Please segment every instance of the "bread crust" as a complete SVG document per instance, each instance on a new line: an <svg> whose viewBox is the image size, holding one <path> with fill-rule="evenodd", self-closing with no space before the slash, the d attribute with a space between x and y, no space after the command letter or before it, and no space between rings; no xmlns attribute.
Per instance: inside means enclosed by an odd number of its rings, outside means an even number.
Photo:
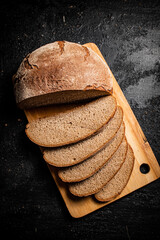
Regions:
<svg viewBox="0 0 160 240"><path fill-rule="evenodd" d="M95 90L101 91L104 93L112 93L113 88L112 77L108 67L105 63L94 51L89 48L76 43L69 42L65 41L58 41L43 46L37 49L31 53L26 56L20 65L16 74L12 77L16 99L17 104L19 104L23 101L24 102L25 100L46 94L70 90L80 90L84 91Z"/></svg>

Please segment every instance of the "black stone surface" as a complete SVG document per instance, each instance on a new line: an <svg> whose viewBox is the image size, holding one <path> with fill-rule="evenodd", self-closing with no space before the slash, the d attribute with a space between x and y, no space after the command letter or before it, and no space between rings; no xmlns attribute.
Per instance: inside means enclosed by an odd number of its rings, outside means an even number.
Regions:
<svg viewBox="0 0 160 240"><path fill-rule="evenodd" d="M58 40L65 40L82 43L93 42L97 44L121 87L143 130L154 152L157 159L160 163L160 59L160 8L159 1L100 1L38 1L14 1L1 3L0 8L1 23L0 42L0 63L1 67L0 74L0 187L0 227L1 239L5 239L9 236L16 239L136 239L160 239L160 181L158 180L135 192L81 219L75 219L70 216L37 146L30 142L25 135L24 131L27 121L23 112L16 108L11 79L23 58L30 52L42 45Z"/></svg>

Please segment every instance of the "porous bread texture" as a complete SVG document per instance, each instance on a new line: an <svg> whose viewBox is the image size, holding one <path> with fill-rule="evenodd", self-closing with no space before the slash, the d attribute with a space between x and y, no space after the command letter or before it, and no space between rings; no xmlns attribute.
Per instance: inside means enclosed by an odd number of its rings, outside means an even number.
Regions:
<svg viewBox="0 0 160 240"><path fill-rule="evenodd" d="M55 92L41 95L40 95L33 97L28 98L24 100L18 104L18 107L22 109L28 109L36 107L45 106L52 105L50 104L55 104L60 105L58 104L73 103L84 103L93 99L97 99L99 97L109 95L108 92L97 90L85 90L87 91L81 90L66 90L64 91Z"/></svg>
<svg viewBox="0 0 160 240"><path fill-rule="evenodd" d="M106 96L90 102L86 104L76 108L71 111L69 111L49 117L38 119L27 124L26 129L26 133L29 139L35 143L40 146L49 147L54 147L61 146L79 141L86 138L92 134L100 129L103 125L107 123L114 114L116 110L117 103L115 97L111 96Z"/></svg>
<svg viewBox="0 0 160 240"><path fill-rule="evenodd" d="M46 162L57 167L63 167L70 166L74 165L83 161L94 154L102 148L105 144L111 140L118 130L122 122L123 118L123 112L121 107L117 106L117 107L116 111L114 115L105 126L93 135L92 135L88 138L84 140L71 145L69 145L57 148L45 148L43 151L43 156Z"/></svg>
<svg viewBox="0 0 160 240"><path fill-rule="evenodd" d="M52 104L71 102L95 97L104 95L111 94L113 89L113 83L111 71L107 65L98 54L97 54L91 49L76 43L64 41L56 41L42 46L26 56L22 62L13 78L14 89L17 103L20 108L28 108Z"/></svg>
<svg viewBox="0 0 160 240"><path fill-rule="evenodd" d="M117 150L107 163L99 170L93 175L90 177L80 182L73 183L69 183L69 190L73 195L81 197L86 196L88 196L96 193L100 191L103 187L105 185L109 182L118 171L123 163L125 159L127 151L127 148L128 146L126 138L124 138L124 139Z"/></svg>
<svg viewBox="0 0 160 240"><path fill-rule="evenodd" d="M120 169L112 179L97 193L95 194L95 198L100 201L104 202L109 201L117 197L123 190L126 186L130 178L134 165L134 154L132 149L128 144L128 149L125 161Z"/></svg>
<svg viewBox="0 0 160 240"><path fill-rule="evenodd" d="M104 146L105 147L93 156L87 159L81 163L75 165L71 167L60 169L58 172L59 177L65 182L76 182L81 181L91 176L101 168L110 158L118 148L123 139L125 132L125 127L123 122L122 124L115 136Z"/></svg>

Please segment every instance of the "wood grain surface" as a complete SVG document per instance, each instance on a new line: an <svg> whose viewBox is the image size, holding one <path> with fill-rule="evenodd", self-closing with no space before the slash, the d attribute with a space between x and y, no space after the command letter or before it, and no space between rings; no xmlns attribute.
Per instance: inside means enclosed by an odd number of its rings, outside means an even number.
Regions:
<svg viewBox="0 0 160 240"><path fill-rule="evenodd" d="M66 205L72 217L78 218L86 215L112 202L117 200L134 191L152 182L160 177L160 168L158 163L148 142L138 122L127 101L116 80L112 73L113 81L113 95L116 97L118 105L122 106L124 113L124 121L126 129L126 135L128 142L131 146L134 152L135 156L135 162L133 171L129 181L127 185L123 191L118 197L111 201L106 203L101 203L95 200L93 196L82 198L74 197L69 193L66 182L65 184L58 178L56 168L52 166L48 165L50 171ZM57 106L53 106L43 107L25 111L26 116L29 122L33 120L38 118L55 114L71 109L75 107L75 105L70 105L66 106L62 105L61 107ZM89 47L93 50L105 61L102 55L97 46L93 43L88 43L84 45ZM150 170L147 174L142 174L140 171L140 166L144 163L149 166ZM112 71L109 68L108 66L108 71Z"/></svg>

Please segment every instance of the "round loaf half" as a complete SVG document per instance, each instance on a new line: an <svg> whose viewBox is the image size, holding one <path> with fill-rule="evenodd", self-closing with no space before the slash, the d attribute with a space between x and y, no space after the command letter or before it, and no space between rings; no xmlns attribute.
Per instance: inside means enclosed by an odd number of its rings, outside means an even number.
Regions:
<svg viewBox="0 0 160 240"><path fill-rule="evenodd" d="M54 104L74 102L81 100L94 98L112 93L113 86L111 73L108 67L105 63L94 51L87 47L79 44L65 41L59 41L42 46L26 56L20 65L17 72L13 77L14 91L15 91L16 101L18 105L21 109Z"/></svg>

